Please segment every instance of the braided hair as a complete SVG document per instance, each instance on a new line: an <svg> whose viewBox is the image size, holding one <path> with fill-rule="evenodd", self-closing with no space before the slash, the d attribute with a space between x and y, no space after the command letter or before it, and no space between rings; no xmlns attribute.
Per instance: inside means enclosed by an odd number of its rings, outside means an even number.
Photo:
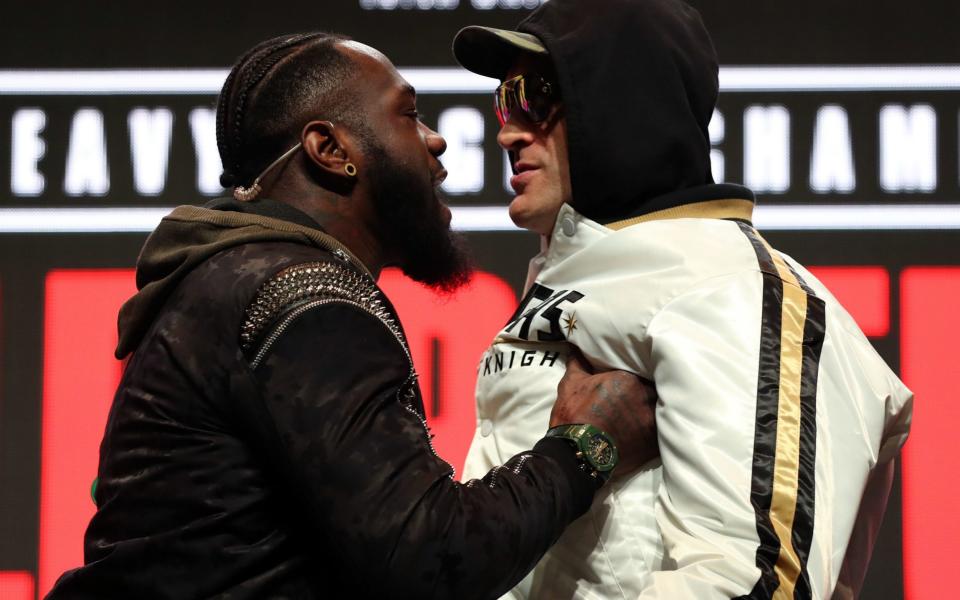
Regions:
<svg viewBox="0 0 960 600"><path fill-rule="evenodd" d="M251 49L236 62L224 83L217 105L216 131L218 147L223 167L220 183L226 188L250 184L261 170L299 140L301 128L311 119L324 119L338 122L359 123L355 110L356 103L346 85L355 74L354 63L338 49L336 43L350 39L336 34L314 32L277 37L263 42Z"/></svg>

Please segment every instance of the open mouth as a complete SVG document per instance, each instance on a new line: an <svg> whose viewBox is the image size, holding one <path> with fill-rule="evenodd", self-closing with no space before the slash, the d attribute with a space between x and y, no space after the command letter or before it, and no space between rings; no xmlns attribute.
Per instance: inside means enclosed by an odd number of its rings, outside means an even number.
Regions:
<svg viewBox="0 0 960 600"><path fill-rule="evenodd" d="M439 172L435 173L432 179L433 185L435 187L440 187L447 177L448 173L446 169L441 169Z"/></svg>

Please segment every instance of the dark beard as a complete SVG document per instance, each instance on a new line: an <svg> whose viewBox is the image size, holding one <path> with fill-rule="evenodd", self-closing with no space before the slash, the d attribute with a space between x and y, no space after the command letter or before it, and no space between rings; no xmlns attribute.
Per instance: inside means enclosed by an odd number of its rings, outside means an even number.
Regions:
<svg viewBox="0 0 960 600"><path fill-rule="evenodd" d="M373 200L380 226L379 233L386 246L398 254L401 270L412 279L444 293L451 293L469 282L473 269L473 263L463 236L451 231L446 221L436 189L428 183L390 157L382 147L372 144L367 149L378 169L370 175Z"/></svg>

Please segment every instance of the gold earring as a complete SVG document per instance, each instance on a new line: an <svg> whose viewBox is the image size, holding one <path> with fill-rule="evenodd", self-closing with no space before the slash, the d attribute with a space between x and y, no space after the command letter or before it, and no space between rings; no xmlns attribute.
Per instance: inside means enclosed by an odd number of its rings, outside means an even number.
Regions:
<svg viewBox="0 0 960 600"><path fill-rule="evenodd" d="M347 162L344 167L344 172L350 177L356 177L358 171L356 166L352 162Z"/></svg>

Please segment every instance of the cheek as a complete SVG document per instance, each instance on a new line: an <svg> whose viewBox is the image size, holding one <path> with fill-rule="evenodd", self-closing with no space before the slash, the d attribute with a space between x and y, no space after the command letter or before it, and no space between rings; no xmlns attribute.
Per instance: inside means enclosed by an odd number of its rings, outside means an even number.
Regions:
<svg viewBox="0 0 960 600"><path fill-rule="evenodd" d="M559 191L559 195L561 199L561 203L565 202L572 204L573 194L568 163L564 162L561 168L560 176L558 177Z"/></svg>
<svg viewBox="0 0 960 600"><path fill-rule="evenodd" d="M569 179L565 163L552 156L550 161L542 172L542 177L538 183L537 190L542 205L547 208L559 207L563 202L567 201L568 191L569 185L566 183Z"/></svg>
<svg viewBox="0 0 960 600"><path fill-rule="evenodd" d="M552 148L557 176L557 184L563 198L563 202L568 202L572 197L569 158L565 128L558 127L552 139Z"/></svg>
<svg viewBox="0 0 960 600"><path fill-rule="evenodd" d="M568 202L572 199L570 180L570 157L567 146L567 132L566 121L562 119L550 133L547 144L553 162L552 169L555 180L555 186L561 197L561 202Z"/></svg>

